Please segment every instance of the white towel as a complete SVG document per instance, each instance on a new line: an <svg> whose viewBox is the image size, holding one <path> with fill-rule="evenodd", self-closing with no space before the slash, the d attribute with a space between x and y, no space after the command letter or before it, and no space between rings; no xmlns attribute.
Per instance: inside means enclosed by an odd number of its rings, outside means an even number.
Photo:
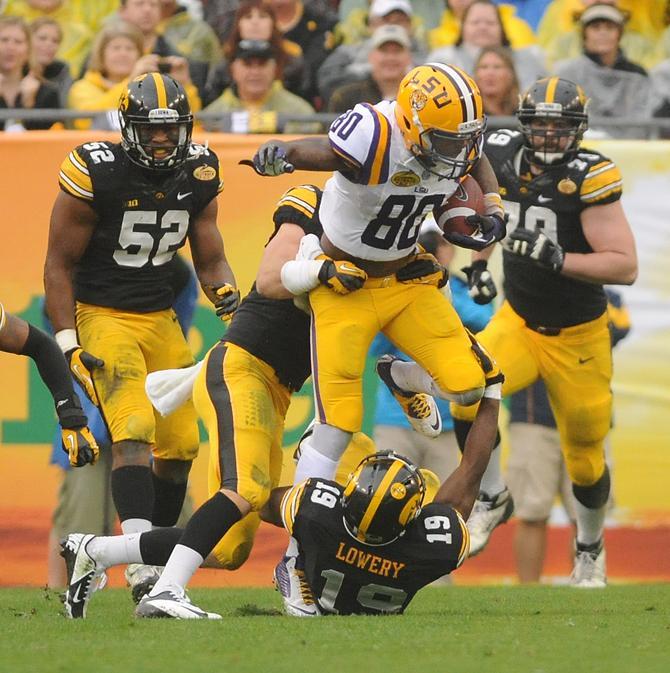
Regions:
<svg viewBox="0 0 670 673"><path fill-rule="evenodd" d="M172 413L192 397L193 387L196 378L205 361L201 361L187 368L162 370L148 374L145 383L145 390L151 403L162 416L166 416Z"/></svg>

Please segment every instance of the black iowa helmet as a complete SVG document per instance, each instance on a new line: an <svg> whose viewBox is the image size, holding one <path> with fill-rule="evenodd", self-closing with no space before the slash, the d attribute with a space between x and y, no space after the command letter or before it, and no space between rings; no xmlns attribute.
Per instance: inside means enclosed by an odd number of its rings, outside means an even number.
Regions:
<svg viewBox="0 0 670 673"><path fill-rule="evenodd" d="M527 156L532 162L547 165L563 164L572 159L576 153L583 135L588 126L588 116L586 111L588 100L582 88L569 80L553 77L541 79L535 82L520 99L520 105L516 112L524 138Z"/></svg>
<svg viewBox="0 0 670 673"><path fill-rule="evenodd" d="M187 158L192 136L193 118L187 96L181 84L168 75L156 72L152 72L139 76L130 82L119 103L119 116L122 135L122 146L130 159L142 167L157 170L173 170L182 164ZM170 146L157 147L152 144L152 135L158 124L164 129L170 141Z"/></svg>
<svg viewBox="0 0 670 673"><path fill-rule="evenodd" d="M426 488L423 475L408 459L391 451L376 453L364 459L350 476L341 499L345 528L358 541L371 545L381 545L390 543L403 534L406 528L420 512Z"/></svg>

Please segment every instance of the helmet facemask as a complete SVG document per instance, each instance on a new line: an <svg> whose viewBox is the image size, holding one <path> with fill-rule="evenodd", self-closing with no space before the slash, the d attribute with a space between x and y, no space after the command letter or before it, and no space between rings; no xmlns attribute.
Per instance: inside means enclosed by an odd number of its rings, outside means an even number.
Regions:
<svg viewBox="0 0 670 673"><path fill-rule="evenodd" d="M519 119L521 131L525 140L525 155L531 163L544 167L551 167L564 165L574 158L578 150L583 135L587 128L587 116L585 112L580 112L564 110L560 103L552 103L540 102L532 109L520 108L517 113Z"/></svg>
<svg viewBox="0 0 670 673"><path fill-rule="evenodd" d="M412 151L425 170L443 179L457 179L466 175L470 172L481 155L485 122L477 120L459 124L459 133L454 133L437 129L429 129L419 132L419 144L412 147Z"/></svg>
<svg viewBox="0 0 670 673"><path fill-rule="evenodd" d="M372 455L363 460L349 478L342 497L343 521L347 532L359 542L373 546L388 545L403 535L410 524L420 513L426 489L424 478L418 469L407 459L392 452L382 452Z"/></svg>
<svg viewBox="0 0 670 673"><path fill-rule="evenodd" d="M154 170L172 171L181 165L187 158L191 142L193 123L192 114L180 115L177 110L166 108L156 108L149 111L147 116L135 116L123 111L119 112L123 146L132 161L142 167ZM170 145L155 144L153 140L154 132L159 129L164 130L170 141Z"/></svg>

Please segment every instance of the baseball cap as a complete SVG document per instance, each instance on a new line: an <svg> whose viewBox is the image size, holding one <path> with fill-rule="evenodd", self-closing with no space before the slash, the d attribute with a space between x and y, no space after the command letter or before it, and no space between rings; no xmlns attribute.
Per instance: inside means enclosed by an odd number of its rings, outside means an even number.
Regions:
<svg viewBox="0 0 670 673"><path fill-rule="evenodd" d="M392 12L393 11L401 11L410 17L414 14L409 0L373 0L369 10L369 15L373 17L383 17Z"/></svg>
<svg viewBox="0 0 670 673"><path fill-rule="evenodd" d="M261 58L270 59L276 57L275 49L269 41L263 40L252 40L244 39L239 41L235 49L234 58L248 59L249 58Z"/></svg>
<svg viewBox="0 0 670 673"><path fill-rule="evenodd" d="M396 25L381 25L373 33L371 37L371 45L373 49L390 42L396 43L408 49L412 46L407 32L402 26Z"/></svg>
<svg viewBox="0 0 670 673"><path fill-rule="evenodd" d="M590 23L597 20L606 20L616 24L622 26L627 22L628 15L614 5L606 4L594 4L587 8L579 15L579 21L583 27Z"/></svg>

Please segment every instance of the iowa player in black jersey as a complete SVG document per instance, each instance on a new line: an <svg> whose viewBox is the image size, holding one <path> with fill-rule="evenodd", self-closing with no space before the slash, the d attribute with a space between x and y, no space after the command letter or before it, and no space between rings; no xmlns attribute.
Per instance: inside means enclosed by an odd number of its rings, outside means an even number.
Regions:
<svg viewBox="0 0 670 673"><path fill-rule="evenodd" d="M184 499L188 473L199 446L196 413L191 403L167 418L156 417L143 389L147 371L191 366L193 358L171 306L174 300L171 281L173 257L188 239L200 284L220 315L228 315L237 305L238 295L216 223L218 194L221 189L218 160L213 152L191 142L193 118L183 87L168 75L150 72L131 81L118 106L123 138L120 143L90 142L73 149L62 163L59 180L61 190L53 206L45 271L46 307L58 341L69 362L73 374L100 408L113 442L112 494L124 532L150 530L153 525L166 526L175 524Z"/></svg>
<svg viewBox="0 0 670 673"><path fill-rule="evenodd" d="M501 374L492 360L475 342L473 346L486 372L486 387L459 466L442 484L431 503L425 503L425 486L422 474L410 461L392 452L381 452L365 458L343 486L333 481L312 478L289 488L276 489L262 515L268 521L283 526L298 541L300 571L304 579L304 591L309 592L317 607L314 614L383 614L403 612L419 589L456 569L468 555L469 537L465 522L477 497L480 481L496 440Z"/></svg>
<svg viewBox="0 0 670 673"><path fill-rule="evenodd" d="M579 147L587 123L587 99L580 87L569 81L553 77L537 81L524 95L517 113L521 131L501 130L488 137L486 150L497 176L509 221L503 256L505 302L479 337L506 373L505 395L517 392L540 378L544 380L560 434L562 450L577 502L577 544L572 584L581 587L601 587L606 584L603 525L610 484L602 443L610 428L612 398L610 389L612 366L604 284L633 284L637 274L636 245L621 203L622 177L615 163L599 153ZM484 547L493 528L510 514L509 496L499 476L499 451L494 452L490 469L500 488L482 495L468 524L475 553ZM486 263L481 259L473 264L470 276L471 292L477 295L484 286L480 279ZM457 437L464 438L472 411L455 407Z"/></svg>
<svg viewBox="0 0 670 673"><path fill-rule="evenodd" d="M70 617L84 617L97 575L117 563L146 563L166 566L159 581L137 607L138 617L214 618L218 617L191 604L183 589L199 565L233 570L243 564L249 555L260 520L258 512L267 501L280 476L282 458L281 445L285 416L292 393L299 390L310 373L310 316L297 307L281 282L281 268L296 256L302 238L309 234L320 235L321 229L317 214L322 191L310 184L292 188L280 199L274 214L275 229L265 249L255 285L239 306L222 341L210 350L194 384L193 397L197 409L207 426L211 448L209 470L210 498L193 516L185 529L164 528L137 535L105 537L77 534L69 535L62 548L68 564L69 582L65 606ZM346 271L318 262L327 272L315 281L330 285L347 283ZM270 299L260 292L283 293L284 299ZM425 275L425 267L416 272Z"/></svg>
<svg viewBox="0 0 670 673"><path fill-rule="evenodd" d="M41 378L51 393L61 429L62 447L69 457L70 464L74 467L80 467L97 462L99 450L95 439L87 426L88 420L73 386L67 363L55 340L46 333L23 320L5 311L4 307L0 303L0 351L29 357L35 362Z"/></svg>

